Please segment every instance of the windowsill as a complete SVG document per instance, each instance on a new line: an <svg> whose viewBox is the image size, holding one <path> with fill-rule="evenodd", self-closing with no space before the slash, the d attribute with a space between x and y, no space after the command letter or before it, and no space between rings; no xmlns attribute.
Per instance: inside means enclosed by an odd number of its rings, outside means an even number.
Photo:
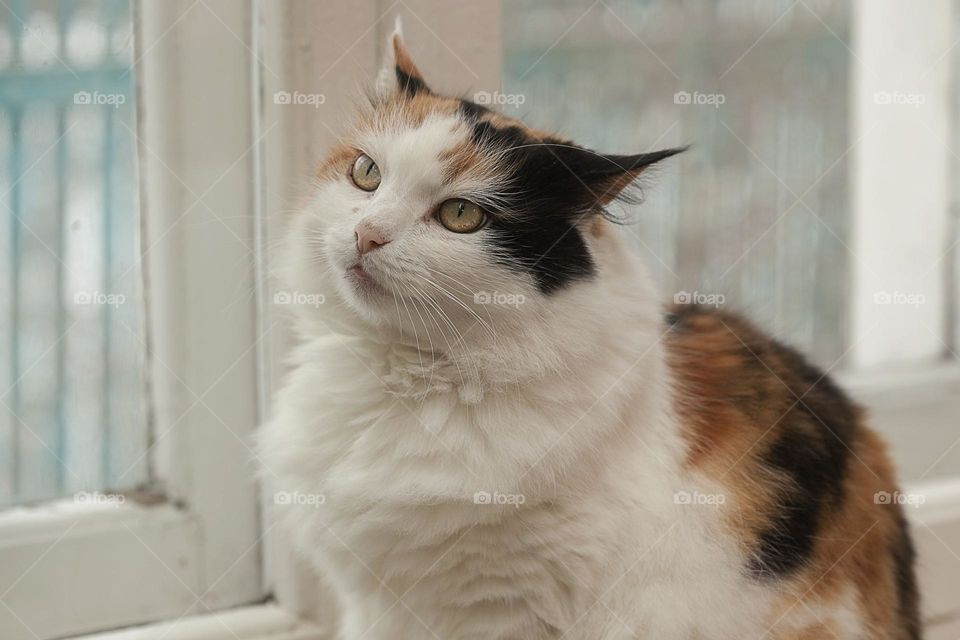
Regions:
<svg viewBox="0 0 960 640"><path fill-rule="evenodd" d="M909 487L911 491L921 492L926 498L925 503L906 508L921 555L918 565L922 590L925 595L924 607L931 638L947 638L948 627L960 619L960 609L955 601L953 585L956 557L950 548L960 535L956 514L960 506L960 480L928 482ZM184 617L174 622L164 622L125 629L75 637L75 640L153 640L160 637L170 640L327 640L329 633L313 624L300 619L272 602L210 614Z"/></svg>
<svg viewBox="0 0 960 640"><path fill-rule="evenodd" d="M901 392L905 390L917 391L928 390L935 391L940 388L960 385L960 362L950 359L901 365L889 365L853 371L842 371L837 376L840 383L854 395L868 399L880 397L891 392Z"/></svg>
<svg viewBox="0 0 960 640"><path fill-rule="evenodd" d="M59 534L68 528L77 533L90 533L101 529L146 522L171 523L187 517L185 513L167 504L143 505L130 500L119 502L95 504L78 503L75 499L67 498L34 505L16 506L0 510L0 545L8 544L11 539L19 537L42 537L49 534Z"/></svg>
<svg viewBox="0 0 960 640"><path fill-rule="evenodd" d="M908 367L887 366L877 370L847 373L838 376L840 383L868 410L867 421L886 439L897 467L898 475L905 484L914 484L960 477L960 433L957 429L957 417L960 413L960 364L953 359Z"/></svg>
<svg viewBox="0 0 960 640"><path fill-rule="evenodd" d="M159 637L169 640L323 640L327 637L322 630L289 614L273 603L225 611L221 613L187 617L172 623L164 623L79 637L75 640L153 640Z"/></svg>
<svg viewBox="0 0 960 640"><path fill-rule="evenodd" d="M67 500L34 506L17 507L0 512L0 584L9 585L0 614L0 627L5 638L56 638L174 618L191 609L202 590L199 557L201 536L195 517L168 504L145 506L127 502L113 506L80 504Z"/></svg>
<svg viewBox="0 0 960 640"><path fill-rule="evenodd" d="M149 542L157 554L150 567L129 567L130 571L110 575L124 590L126 578L142 584L142 575L154 575L154 582L162 582L165 570L156 563L170 551L176 551L175 539L194 530L189 514L168 505L150 507L128 504L115 508L55 504L14 509L0 515L0 567L12 566L5 561L21 550L21 545L33 543L37 546L30 556L44 555L45 560L29 568L21 583L36 582L31 588L20 584L11 592L12 597L22 588L27 594L44 588L48 596L41 605L64 611L65 598L73 598L71 610L84 609L89 599L116 590L105 584L92 591L87 583L77 583L74 590L63 588L62 563L51 557L59 553L76 558L78 549L92 565L107 561L106 556L134 558L145 555L143 546L152 531L163 530L165 534L158 543ZM172 610L156 610L151 617L176 621L131 627L137 620L119 617L109 620L71 620L73 624L97 627L129 628L73 637L84 640L151 640L161 636L170 640L323 640L329 636L320 628L297 618L274 604L256 605L209 614L180 617L191 605L190 598ZM957 514L960 504L960 481L941 480L910 486L908 490L925 495L925 503L906 509L918 541L930 538L918 546L923 550L920 566L927 615L935 619L945 619L958 613L952 590L956 560L950 548L960 537ZM136 611L135 603L110 600L108 612ZM183 579L189 582L194 563L183 564ZM119 535L113 544L103 545L100 536ZM13 574L5 583L12 584L21 578ZM43 634L62 637L68 634Z"/></svg>

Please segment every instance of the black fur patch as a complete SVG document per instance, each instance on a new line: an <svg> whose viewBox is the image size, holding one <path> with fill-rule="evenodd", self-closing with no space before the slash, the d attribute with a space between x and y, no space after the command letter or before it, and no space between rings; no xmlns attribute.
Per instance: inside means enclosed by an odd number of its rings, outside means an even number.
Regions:
<svg viewBox="0 0 960 640"><path fill-rule="evenodd" d="M463 119L469 122L476 122L482 117L490 112L490 109L482 105L466 100L461 99L459 102L458 109L459 113Z"/></svg>
<svg viewBox="0 0 960 640"><path fill-rule="evenodd" d="M584 188L575 175L551 149L528 137L521 127L498 128L487 122L474 123L473 138L478 145L507 151L503 165L511 168L506 206L502 212L493 211L493 220L488 230L488 236L493 244L498 259L508 267L530 273L543 293L551 293L576 280L589 277L594 273L594 264L580 231L575 226L583 212ZM460 107L470 113L480 113L471 107Z"/></svg>
<svg viewBox="0 0 960 640"><path fill-rule="evenodd" d="M796 396L802 398L780 422L784 430L762 458L762 464L785 478L790 483L779 495L770 526L760 534L758 549L749 569L759 577L789 575L807 563L814 550L816 539L825 515L841 507L844 499L844 483L851 450L856 446L857 412L853 404L831 380L809 364L793 350L773 342L773 347L782 363L784 374L780 374ZM791 403L796 400L792 394L787 400Z"/></svg>
<svg viewBox="0 0 960 640"><path fill-rule="evenodd" d="M615 195L611 186L614 180L681 151L671 150L633 156L605 156L555 138L535 138L519 126L497 127L481 118L489 111L484 107L462 100L458 108L465 121L473 123L473 140L480 148L491 148L503 155L502 164L510 170L503 212L492 211L494 219L489 228L489 235L502 262L510 267L530 272L542 292L551 293L574 281L592 276L596 268L578 225L589 215L605 212L603 206L608 191Z"/></svg>
<svg viewBox="0 0 960 640"><path fill-rule="evenodd" d="M919 597L914 575L915 551L909 533L907 521L898 507L897 514L898 535L892 542L891 554L894 560L896 585L898 600L898 616L904 631L906 640L921 640L921 627L919 609Z"/></svg>
<svg viewBox="0 0 960 640"><path fill-rule="evenodd" d="M398 87L401 92L410 97L412 97L419 93L430 93L429 89L425 83L421 78L409 75L396 65L395 70Z"/></svg>

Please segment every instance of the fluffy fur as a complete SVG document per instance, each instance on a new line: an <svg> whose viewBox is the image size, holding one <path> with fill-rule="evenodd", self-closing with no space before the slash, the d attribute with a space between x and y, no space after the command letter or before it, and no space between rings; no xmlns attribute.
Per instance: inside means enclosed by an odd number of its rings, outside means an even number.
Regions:
<svg viewBox="0 0 960 640"><path fill-rule="evenodd" d="M282 287L296 296L323 294L325 305L296 307L297 344L291 354L291 369L259 438L259 452L279 497L273 514L342 600L341 640L410 638L553 640L815 638L912 640L919 638L910 543L897 505L876 505L873 492L895 490L883 448L846 397L799 356L737 318L688 307L666 316L639 260L626 248L602 209L648 166L678 151L603 157L466 101L433 94L396 36L370 108L361 115L352 136L321 165L310 204L290 220ZM469 198L492 213L489 226L473 234L453 234L436 222L436 206L448 198ZM351 181L350 168L361 151L375 160L383 175L376 192L361 191ZM361 220L390 242L360 257L355 234Z"/></svg>

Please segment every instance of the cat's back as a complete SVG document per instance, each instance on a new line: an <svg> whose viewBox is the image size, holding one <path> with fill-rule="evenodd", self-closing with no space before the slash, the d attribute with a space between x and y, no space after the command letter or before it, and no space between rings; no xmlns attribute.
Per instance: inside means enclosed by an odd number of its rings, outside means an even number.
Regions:
<svg viewBox="0 0 960 640"><path fill-rule="evenodd" d="M845 609L877 638L915 639L920 637L911 544L897 494L892 467L880 438L865 423L863 411L822 371L808 363L805 358L734 314L695 305L677 305L667 312L665 341L669 362L676 384L675 405L688 446L687 466L717 481L728 494L726 523L732 535L740 542L746 559L744 568L754 579L783 591L783 617L801 613L813 599L836 611L838 602L849 601ZM840 626L846 624L827 615L811 619L811 625Z"/></svg>

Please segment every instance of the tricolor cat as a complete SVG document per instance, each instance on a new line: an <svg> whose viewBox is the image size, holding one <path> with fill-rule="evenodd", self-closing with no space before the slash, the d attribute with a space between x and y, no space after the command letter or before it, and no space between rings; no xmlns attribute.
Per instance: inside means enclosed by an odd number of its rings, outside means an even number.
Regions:
<svg viewBox="0 0 960 640"><path fill-rule="evenodd" d="M900 506L874 497L896 491L893 470L881 442L846 395L798 354L734 315L685 304L665 311L639 259L626 247L604 206L625 195L641 173L681 149L619 156L597 153L471 102L434 93L417 70L397 33L391 37L389 60L353 130L319 167L310 203L289 219L289 235L281 254L284 290L325 296L326 304L297 308L292 366L259 439L259 452L276 491L312 499L291 499L274 510L298 547L340 596L340 640L481 639L517 640L826 639L917 640L920 634L911 542Z"/></svg>

